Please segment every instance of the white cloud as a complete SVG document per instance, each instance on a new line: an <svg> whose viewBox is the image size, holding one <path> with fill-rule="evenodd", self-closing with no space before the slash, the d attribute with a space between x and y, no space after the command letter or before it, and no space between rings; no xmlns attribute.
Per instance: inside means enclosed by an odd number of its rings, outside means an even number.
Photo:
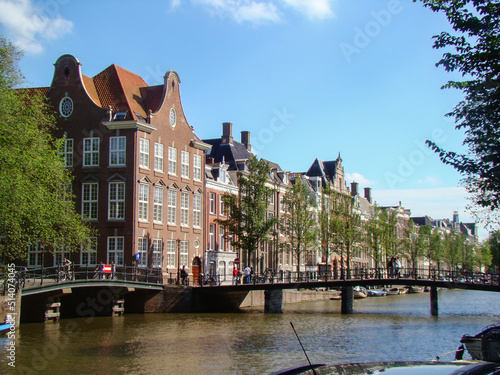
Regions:
<svg viewBox="0 0 500 375"><path fill-rule="evenodd" d="M288 8L303 14L310 19L323 19L335 16L332 7L333 3L338 0L235 0L190 0L195 4L199 4L205 6L209 11L222 17L229 17L240 23L245 22L257 23L264 22L278 22L282 20L283 16L283 11ZM180 5L180 0L171 0L172 7Z"/></svg>
<svg viewBox="0 0 500 375"><path fill-rule="evenodd" d="M330 18L334 16L334 13L332 9L332 5L335 0L281 0L285 5L294 9L299 12L304 13L308 18L315 19L319 19Z"/></svg>
<svg viewBox="0 0 500 375"><path fill-rule="evenodd" d="M203 5L207 7L209 11L222 17L228 17L240 22L248 21L252 23L258 23L264 21L276 22L280 20L280 16L275 5L269 2L248 0L192 0L193 3Z"/></svg>
<svg viewBox="0 0 500 375"><path fill-rule="evenodd" d="M56 39L61 37L65 34L71 32L73 26L72 22L63 18L59 15L51 16L53 9L46 9L32 4L31 0L0 0L0 23L6 31L7 36L11 38L14 44L23 51L34 53L38 53L43 51L43 42Z"/></svg>
<svg viewBox="0 0 500 375"><path fill-rule="evenodd" d="M375 183L364 176L362 174L358 173L354 172L356 173L345 173L345 177L346 183L356 182L362 186L366 187L370 187Z"/></svg>

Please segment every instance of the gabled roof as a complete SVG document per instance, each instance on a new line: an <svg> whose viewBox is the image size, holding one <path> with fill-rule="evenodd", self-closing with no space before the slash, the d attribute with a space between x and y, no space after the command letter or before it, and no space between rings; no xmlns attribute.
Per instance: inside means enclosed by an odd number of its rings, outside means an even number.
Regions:
<svg viewBox="0 0 500 375"><path fill-rule="evenodd" d="M222 144L221 139L214 139L204 140L202 141L213 146L212 147L211 151L207 151L207 156L213 158L213 162L219 163L223 162L223 161L229 165L228 170L239 170L238 161L245 161L249 159L254 156L244 145L240 143L235 141L231 144Z"/></svg>
<svg viewBox="0 0 500 375"><path fill-rule="evenodd" d="M312 165L306 173L307 176L312 177L322 177L325 184L328 181L333 182L335 178L337 167L338 159L334 161L323 161L320 159L316 158Z"/></svg>
<svg viewBox="0 0 500 375"><path fill-rule="evenodd" d="M103 108L111 107L113 112L122 111L127 111L127 119L139 120L138 114L144 118L148 118L141 94L141 89L148 86L146 82L139 76L114 64L113 64L92 78L93 88L90 81L86 80L86 88L91 98ZM97 95L97 100L92 96L95 92Z"/></svg>

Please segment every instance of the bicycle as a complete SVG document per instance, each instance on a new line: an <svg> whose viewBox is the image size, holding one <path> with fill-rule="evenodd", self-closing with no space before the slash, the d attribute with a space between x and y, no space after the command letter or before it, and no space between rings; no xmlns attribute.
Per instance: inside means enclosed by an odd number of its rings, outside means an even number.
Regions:
<svg viewBox="0 0 500 375"><path fill-rule="evenodd" d="M61 281L66 281L66 280L70 281L74 280L74 275L72 270L62 270L58 272L58 280Z"/></svg>

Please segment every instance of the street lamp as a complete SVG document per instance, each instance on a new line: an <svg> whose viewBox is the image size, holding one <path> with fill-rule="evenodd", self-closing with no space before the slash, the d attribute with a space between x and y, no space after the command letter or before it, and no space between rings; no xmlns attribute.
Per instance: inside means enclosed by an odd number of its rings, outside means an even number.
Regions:
<svg viewBox="0 0 500 375"><path fill-rule="evenodd" d="M340 238L341 252L341 279L344 280L344 245L344 241L343 237Z"/></svg>
<svg viewBox="0 0 500 375"><path fill-rule="evenodd" d="M497 272L498 276L498 283L500 286L500 236L496 238L498 246L498 268Z"/></svg>
<svg viewBox="0 0 500 375"><path fill-rule="evenodd" d="M176 240L177 246L177 285L180 285L180 272L181 268L180 263L180 246L181 240L179 239Z"/></svg>

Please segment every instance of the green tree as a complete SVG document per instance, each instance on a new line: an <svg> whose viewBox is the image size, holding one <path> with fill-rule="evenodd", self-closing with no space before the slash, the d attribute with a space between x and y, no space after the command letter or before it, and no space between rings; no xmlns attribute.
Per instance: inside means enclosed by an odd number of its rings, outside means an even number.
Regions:
<svg viewBox="0 0 500 375"><path fill-rule="evenodd" d="M378 273L379 267L383 267L384 253L383 241L386 231L387 213L379 206L375 204L372 209L372 214L370 219L365 226L365 240L368 250L368 255L375 261L375 267Z"/></svg>
<svg viewBox="0 0 500 375"><path fill-rule="evenodd" d="M41 97L24 90L14 88L24 80L17 66L21 54L5 39L0 37L0 253L5 257L12 260L22 260L26 258L28 245L36 241L43 243L45 249L49 251L63 244L67 250L77 250L92 234L92 229L82 221L80 214L76 213L73 197L67 187L71 185L72 177L57 153L61 140L57 141L50 135L56 121Z"/></svg>
<svg viewBox="0 0 500 375"><path fill-rule="evenodd" d="M420 235L419 228L414 224L413 220L410 220L404 230L405 234L403 241L404 251L404 255L410 263L411 267L411 274L416 277L417 275L417 267L419 258L423 255L423 251L422 244L420 239Z"/></svg>
<svg viewBox="0 0 500 375"><path fill-rule="evenodd" d="M429 240L429 244L427 256L431 263L437 264L437 270L440 271L441 264L443 260L444 254L444 246L443 237L441 231L436 226L432 231Z"/></svg>
<svg viewBox="0 0 500 375"><path fill-rule="evenodd" d="M498 0L421 0L425 6L436 12L444 12L457 35L444 32L436 36L433 48L440 49L445 47L446 51L437 65L443 67L448 72L458 72L468 79L461 81L450 81L442 88L454 88L464 92L464 97L447 116L455 117L456 127L465 133L464 145L469 149L466 153L461 153L445 150L431 141L426 142L439 156L442 162L452 166L464 176L464 185L473 195L473 200L476 205L494 210L500 208L500 63L500 5Z"/></svg>
<svg viewBox="0 0 500 375"><path fill-rule="evenodd" d="M285 211L282 217L281 230L285 237L284 243L290 245L290 248L297 265L297 271L301 273L300 266L301 262L305 254L312 251L316 244L318 230L316 221L315 212L316 205L312 202L310 194L305 184L299 176L295 182L285 195L282 202L285 208Z"/></svg>
<svg viewBox="0 0 500 375"><path fill-rule="evenodd" d="M266 215L269 202L269 194L274 192L265 186L269 175L270 168L266 161L253 157L247 161L246 170L238 172L238 178L239 192L238 196L228 193L224 194L223 198L228 215L227 219L222 220L218 219L217 222L221 225L225 226L231 236L231 243L241 249L246 257L243 261L249 264L252 259L252 255L266 238L279 218L273 217L267 218Z"/></svg>

